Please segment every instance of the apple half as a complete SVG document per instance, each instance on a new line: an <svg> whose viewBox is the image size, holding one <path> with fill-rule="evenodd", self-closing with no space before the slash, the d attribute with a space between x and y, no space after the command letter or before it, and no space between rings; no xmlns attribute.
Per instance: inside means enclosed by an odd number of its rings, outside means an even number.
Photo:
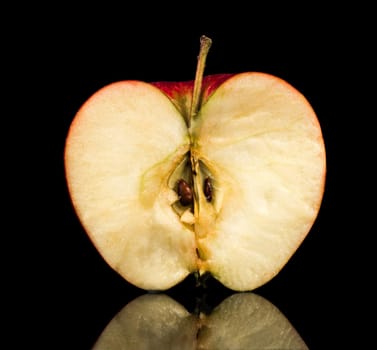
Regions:
<svg viewBox="0 0 377 350"><path fill-rule="evenodd" d="M252 72L203 76L205 54L203 48L210 39L203 37L195 81L149 83L138 81L121 81L107 85L91 96L78 111L69 129L65 147L65 167L67 183L74 208L90 239L108 264L129 282L140 288L148 290L165 290L177 284L192 273L199 275L209 273L230 289L240 291L252 290L271 280L287 263L309 232L318 214L323 197L326 173L325 147L320 125L315 112L306 98L286 81L266 73Z"/></svg>

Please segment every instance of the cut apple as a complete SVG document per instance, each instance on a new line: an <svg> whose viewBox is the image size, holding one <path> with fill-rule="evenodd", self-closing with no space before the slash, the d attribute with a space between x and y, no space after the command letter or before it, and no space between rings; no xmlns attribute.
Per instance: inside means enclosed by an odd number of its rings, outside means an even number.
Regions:
<svg viewBox="0 0 377 350"><path fill-rule="evenodd" d="M306 98L286 81L266 73L252 72L231 75L221 74L201 78L206 52L199 56L197 75L195 81L149 83L138 81L122 81L105 86L88 99L79 110L72 123L66 140L65 157L66 178L73 205L86 232L106 262L130 283L147 290L165 290L175 285L192 273L210 273L228 288L239 291L252 290L271 280L287 263L309 232L319 212L324 190L326 170L325 147L320 125L313 109ZM202 38L202 48L210 45L209 38Z"/></svg>
<svg viewBox="0 0 377 350"><path fill-rule="evenodd" d="M239 349L283 349L308 350L307 345L287 318L282 314L280 310L263 297L253 293L237 293L228 297L209 314L205 314L199 310L198 314L191 314L180 304L165 294L146 294L135 299L121 309L108 324L95 342L93 350L109 349L113 350L122 349L182 349L193 350L200 349L204 350Z"/></svg>

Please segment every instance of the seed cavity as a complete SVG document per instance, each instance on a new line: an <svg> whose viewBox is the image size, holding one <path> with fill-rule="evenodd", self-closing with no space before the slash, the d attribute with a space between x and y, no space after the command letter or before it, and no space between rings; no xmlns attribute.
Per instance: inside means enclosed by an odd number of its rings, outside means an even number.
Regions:
<svg viewBox="0 0 377 350"><path fill-rule="evenodd" d="M189 208L185 210L181 216L180 219L183 223L190 225L194 225L195 223L195 218L193 213L192 212L190 208Z"/></svg>
<svg viewBox="0 0 377 350"><path fill-rule="evenodd" d="M187 206L192 204L193 200L193 194L192 190L190 186L185 180L181 179L179 179L177 185L177 193L179 197L179 200L182 206Z"/></svg>
<svg viewBox="0 0 377 350"><path fill-rule="evenodd" d="M207 201L210 202L212 201L212 197L213 189L210 177L208 177L204 180L203 191Z"/></svg>

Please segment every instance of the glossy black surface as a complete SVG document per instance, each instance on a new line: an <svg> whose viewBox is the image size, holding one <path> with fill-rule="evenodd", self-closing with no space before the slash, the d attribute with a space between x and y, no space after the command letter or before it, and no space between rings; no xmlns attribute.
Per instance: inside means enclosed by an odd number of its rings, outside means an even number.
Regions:
<svg viewBox="0 0 377 350"><path fill-rule="evenodd" d="M20 303L32 308L25 316L20 310L17 314L24 328L30 332L29 342L51 349L90 349L102 331L118 311L135 298L145 293L125 281L105 264L87 237L72 208L65 182L63 156L65 138L70 124L79 107L95 91L111 82L132 79L150 81L193 79L200 35L205 34L214 40L208 57L206 74L260 71L276 75L288 81L305 95L317 113L323 131L327 152L328 170L325 194L319 216L307 238L278 276L255 292L274 304L288 319L311 349L333 349L342 343L349 343L358 317L351 316L351 311L360 310L355 290L365 283L361 268L356 267L355 251L360 251L361 245L357 238L367 230L354 219L360 208L354 205L358 191L354 184L358 175L364 168L349 140L350 133L358 134L358 124L350 125L355 115L352 104L353 91L360 88L350 83L350 57L357 52L359 58L365 55L364 47L355 37L349 21L336 15L326 15L325 9L318 9L318 15L309 20L308 13L314 9L301 9L286 16L271 9L260 12L251 5L251 9L229 9L220 15L210 11L204 15L196 13L191 16L149 16L141 11L109 9L94 16L74 8L61 17L47 13L37 24L33 22L24 33L29 49L24 48L21 56L30 57L20 69L28 72L27 78L18 84L25 84L32 114L24 115L25 125L33 124L32 143L37 145L33 153L27 146L23 157L31 161L29 207L33 212L23 244L27 259L15 274L20 281L27 275L32 282L22 282L25 298ZM204 293L207 307L212 308L233 293L210 278L207 290L196 289L191 277L166 293L191 311ZM360 64L351 71L360 73L364 66Z"/></svg>

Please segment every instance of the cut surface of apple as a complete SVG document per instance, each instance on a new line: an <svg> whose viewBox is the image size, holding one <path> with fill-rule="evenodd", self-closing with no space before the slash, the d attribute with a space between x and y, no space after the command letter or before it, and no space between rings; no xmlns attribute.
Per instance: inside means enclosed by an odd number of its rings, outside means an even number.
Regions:
<svg viewBox="0 0 377 350"><path fill-rule="evenodd" d="M122 81L105 86L86 101L75 116L67 137L65 151L66 178L73 205L86 232L106 262L130 283L147 290L165 290L175 285L192 273L210 273L228 288L241 291L252 290L269 281L281 270L300 245L310 230L319 212L324 190L326 169L325 148L320 126L314 110L304 96L286 81L265 73L248 72L234 75L216 75L204 77L201 87L200 110L190 113L196 81L151 83L136 81Z"/></svg>

